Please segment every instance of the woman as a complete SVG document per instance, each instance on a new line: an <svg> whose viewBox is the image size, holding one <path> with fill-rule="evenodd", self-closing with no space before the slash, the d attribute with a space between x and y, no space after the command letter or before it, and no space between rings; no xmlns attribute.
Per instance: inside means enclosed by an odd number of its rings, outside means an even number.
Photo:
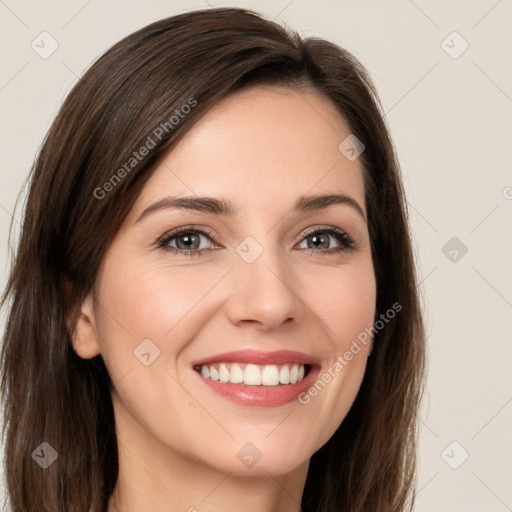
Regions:
<svg viewBox="0 0 512 512"><path fill-rule="evenodd" d="M304 39L247 9L223 8L191 12L158 21L121 40L95 62L67 97L34 164L19 245L2 304L10 300L2 356L6 479L12 511L231 511L392 511L413 510L416 473L417 420L424 378L425 342L405 200L399 169L374 86L361 64L345 50L320 38Z"/></svg>

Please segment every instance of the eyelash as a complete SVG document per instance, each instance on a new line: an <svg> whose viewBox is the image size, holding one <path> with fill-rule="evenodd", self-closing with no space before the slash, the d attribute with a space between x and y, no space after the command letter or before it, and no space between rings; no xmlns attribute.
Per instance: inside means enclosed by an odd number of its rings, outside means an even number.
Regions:
<svg viewBox="0 0 512 512"><path fill-rule="evenodd" d="M171 240L183 234L200 234L205 236L215 243L215 238L213 232L207 230L195 228L184 228L178 228L166 234L155 243L157 247L170 252L190 257L193 256L201 256L206 249L198 250L192 250L188 251L172 247L168 245ZM303 235L302 241L309 236L318 233L327 234L336 237L341 244L336 248L322 251L318 251L314 249L301 249L309 254L316 256L324 256L337 254L349 250L356 249L356 243L349 235L337 228L333 227L322 228L311 231Z"/></svg>

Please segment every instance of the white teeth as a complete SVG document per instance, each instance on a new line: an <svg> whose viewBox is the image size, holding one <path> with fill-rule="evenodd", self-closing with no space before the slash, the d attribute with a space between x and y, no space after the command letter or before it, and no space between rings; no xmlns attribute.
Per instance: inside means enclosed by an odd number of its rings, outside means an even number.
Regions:
<svg viewBox="0 0 512 512"><path fill-rule="evenodd" d="M224 364L221 364L219 368L219 378L220 382L228 382L230 379L230 373Z"/></svg>
<svg viewBox="0 0 512 512"><path fill-rule="evenodd" d="M298 374L298 365L296 364L294 364L290 372L290 382L291 384L295 384L297 382Z"/></svg>
<svg viewBox="0 0 512 512"><path fill-rule="evenodd" d="M229 381L232 383L240 383L244 382L244 373L243 371L238 364L237 365L236 363L231 366L230 377Z"/></svg>
<svg viewBox="0 0 512 512"><path fill-rule="evenodd" d="M284 365L281 369L279 375L279 379L281 384L289 384L290 382L290 371L288 365Z"/></svg>
<svg viewBox="0 0 512 512"><path fill-rule="evenodd" d="M252 385L273 386L291 384L295 384L303 380L305 375L305 366L297 364L269 365L263 365L236 363L222 363L211 365L202 365L200 371L203 378L226 383Z"/></svg>
<svg viewBox="0 0 512 512"><path fill-rule="evenodd" d="M261 373L261 381L262 385L267 386L274 386L279 384L279 371L276 365L266 365Z"/></svg>
<svg viewBox="0 0 512 512"><path fill-rule="evenodd" d="M247 385L261 385L261 372L257 366L252 364L247 364L244 373L244 383Z"/></svg>

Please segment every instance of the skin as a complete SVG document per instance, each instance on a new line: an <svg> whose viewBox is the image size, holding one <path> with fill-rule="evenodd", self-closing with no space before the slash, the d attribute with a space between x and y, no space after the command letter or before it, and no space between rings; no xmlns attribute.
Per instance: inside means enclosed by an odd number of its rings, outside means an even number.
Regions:
<svg viewBox="0 0 512 512"><path fill-rule="evenodd" d="M119 480L108 511L164 512L299 511L310 457L329 440L352 406L362 381L372 340L305 406L296 401L282 406L266 408L238 405L212 392L192 368L192 362L223 352L245 349L268 351L286 349L299 351L319 358L321 376L364 330L374 325L376 285L366 220L349 204L336 204L315 212L291 213L292 206L301 194L345 193L357 201L366 216L361 160L349 161L337 147L352 131L328 100L313 92L298 92L258 86L232 94L210 110L160 163L124 221L104 258L95 288L82 304L73 346L82 359L102 355L114 385L112 394L119 448ZM229 199L240 212L232 217L190 211L160 210L135 223L143 209L169 195L195 195ZM155 242L171 229L192 225L213 230L216 240L200 235L202 255L191 257L157 248ZM331 234L330 244L316 248L306 237L311 231L332 226L340 229L356 240L356 249L327 254L341 243ZM250 265L236 253L236 247L249 235L264 249L261 255ZM159 356L146 367L133 352L147 338L161 350ZM247 468L236 455L247 442L253 443L263 455L255 465ZM169 243L173 247L185 247L182 237Z"/></svg>

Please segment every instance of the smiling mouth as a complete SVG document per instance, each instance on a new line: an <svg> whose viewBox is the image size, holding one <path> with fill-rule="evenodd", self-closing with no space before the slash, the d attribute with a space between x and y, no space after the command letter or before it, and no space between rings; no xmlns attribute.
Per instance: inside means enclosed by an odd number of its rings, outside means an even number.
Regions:
<svg viewBox="0 0 512 512"><path fill-rule="evenodd" d="M222 383L239 384L250 386L273 387L283 385L292 385L301 382L309 373L311 369L311 365L307 364L291 363L279 364L269 364L263 365L247 363L227 362L219 363L195 365L193 369L197 372L205 379Z"/></svg>

